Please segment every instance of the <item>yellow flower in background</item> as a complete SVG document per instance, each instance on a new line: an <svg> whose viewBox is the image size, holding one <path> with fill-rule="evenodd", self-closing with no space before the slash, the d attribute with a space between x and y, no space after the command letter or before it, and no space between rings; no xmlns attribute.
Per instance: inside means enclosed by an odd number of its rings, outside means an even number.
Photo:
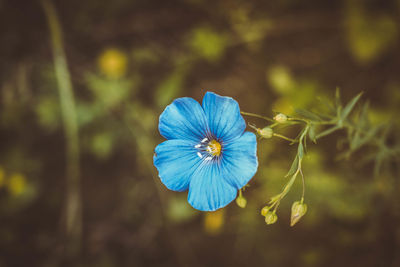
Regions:
<svg viewBox="0 0 400 267"><path fill-rule="evenodd" d="M388 50L395 46L398 35L398 28L395 19L388 15L379 15L368 12L362 4L356 1L348 1L346 13L346 34L347 36L349 49L355 60L362 64L367 64L376 60Z"/></svg>
<svg viewBox="0 0 400 267"><path fill-rule="evenodd" d="M225 216L225 211L224 209L220 209L214 212L209 212L205 213L204 220L204 229L206 233L213 235L220 233L224 224Z"/></svg>
<svg viewBox="0 0 400 267"><path fill-rule="evenodd" d="M20 195L25 192L27 186L26 181L26 177L23 175L19 173L15 173L9 177L7 185L8 187L8 189L11 194L12 195L16 196Z"/></svg>
<svg viewBox="0 0 400 267"><path fill-rule="evenodd" d="M273 66L267 70L266 74L266 78L268 83L275 92L281 95L286 95L291 93L295 90L296 84L292 77L290 71L287 67L279 65L275 66Z"/></svg>
<svg viewBox="0 0 400 267"><path fill-rule="evenodd" d="M102 73L108 77L108 78L115 79L121 78L126 72L127 66L127 58L125 54L119 50L114 48L109 48L104 51L99 57L98 62L99 67Z"/></svg>
<svg viewBox="0 0 400 267"><path fill-rule="evenodd" d="M4 170L0 165L0 188L4 185L5 181L5 174Z"/></svg>

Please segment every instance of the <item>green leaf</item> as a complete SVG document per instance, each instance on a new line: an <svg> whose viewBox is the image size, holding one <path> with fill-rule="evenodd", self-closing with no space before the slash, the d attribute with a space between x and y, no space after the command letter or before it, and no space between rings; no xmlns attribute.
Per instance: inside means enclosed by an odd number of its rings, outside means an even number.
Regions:
<svg viewBox="0 0 400 267"><path fill-rule="evenodd" d="M315 127L316 127L315 125L311 125L309 129L308 134L309 137L312 142L316 143L316 136Z"/></svg>
<svg viewBox="0 0 400 267"><path fill-rule="evenodd" d="M383 129L384 125L381 124L371 128L363 137L364 138L360 138L356 146L352 148L354 149L353 150L357 149L365 144L369 141L375 136L376 136L378 132L382 129Z"/></svg>
<svg viewBox="0 0 400 267"><path fill-rule="evenodd" d="M298 158L301 159L303 158L304 154L304 149L303 144L301 141L298 146Z"/></svg>
<svg viewBox="0 0 400 267"><path fill-rule="evenodd" d="M340 90L337 86L335 93L335 104L337 109L342 106L341 103L340 94Z"/></svg>
<svg viewBox="0 0 400 267"><path fill-rule="evenodd" d="M331 113L334 113L336 110L332 102L327 99L325 98L327 97L319 97L321 96L317 97L317 99L320 103L321 104L325 106ZM326 114L322 116L329 118L330 120L332 117L330 115Z"/></svg>
<svg viewBox="0 0 400 267"><path fill-rule="evenodd" d="M378 153L375 159L374 168L374 176L377 177L378 177L381 170L382 166L384 162L384 154L380 152L381 153Z"/></svg>
<svg viewBox="0 0 400 267"><path fill-rule="evenodd" d="M342 121L348 116L354 107L355 105L358 101L363 93L364 92L361 92L352 99L344 108L341 113L341 117L340 115Z"/></svg>
<svg viewBox="0 0 400 267"><path fill-rule="evenodd" d="M358 123L360 127L364 129L369 127L370 122L369 121L368 115L369 105L369 101L365 102L362 108L359 118L359 123Z"/></svg>
<svg viewBox="0 0 400 267"><path fill-rule="evenodd" d="M342 128L338 125L336 125L322 132L316 136L316 139L318 139L322 137L326 136L336 131L337 130L341 129Z"/></svg>
<svg viewBox="0 0 400 267"><path fill-rule="evenodd" d="M312 112L304 109L295 109L295 112L305 118L310 120L317 121L322 121L321 117L315 113Z"/></svg>
<svg viewBox="0 0 400 267"><path fill-rule="evenodd" d="M292 164L289 171L288 172L285 176L286 177L293 175L296 171L298 167L299 159L297 154L293 162L292 163Z"/></svg>
<svg viewBox="0 0 400 267"><path fill-rule="evenodd" d="M281 198L281 194L277 194L279 195L276 195L272 197L271 198L269 202L269 204L272 204L276 202Z"/></svg>

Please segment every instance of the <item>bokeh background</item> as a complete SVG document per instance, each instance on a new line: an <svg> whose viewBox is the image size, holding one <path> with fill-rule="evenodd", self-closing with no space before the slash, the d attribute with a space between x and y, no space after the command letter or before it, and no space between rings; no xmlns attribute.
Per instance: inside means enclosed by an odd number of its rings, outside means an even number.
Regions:
<svg viewBox="0 0 400 267"><path fill-rule="evenodd" d="M345 1L290 0L276 1L248 1L232 0L212 1L190 0L154 1L136 0L86 0L52 1L62 30L64 50L73 89L73 105L63 111L60 105L60 90L55 72L49 24L41 1L0 0L0 266L343 266L400 266L399 163L395 161L374 177L371 163L361 164L358 154L344 160L337 157L344 148L342 131L309 146L303 169L306 179L306 198L308 213L294 228L289 227L290 205L301 196L301 182L297 182L280 207L276 224L267 226L259 212L271 196L279 193L286 181L284 177L295 154L295 148L280 140L260 140L258 151L260 167L244 194L249 204L243 210L234 203L214 213L197 212L187 204L186 193L169 192L160 182L152 162L153 149L163 140L157 129L159 113L176 97L187 96L200 100L208 90L235 98L244 111L273 116L273 110L292 115L294 107L314 109L317 97L333 98L336 87L340 87L344 101L364 90L362 101L370 101L369 117L372 123L389 122L397 130L400 112L400 1L391 0ZM75 228L68 232L66 208L72 199L76 200ZM64 122L67 116L76 124L77 138L72 140ZM70 159L67 146L78 148ZM262 128L264 121L248 119ZM78 182L71 186L71 172ZM295 137L296 131L289 131L285 134Z"/></svg>

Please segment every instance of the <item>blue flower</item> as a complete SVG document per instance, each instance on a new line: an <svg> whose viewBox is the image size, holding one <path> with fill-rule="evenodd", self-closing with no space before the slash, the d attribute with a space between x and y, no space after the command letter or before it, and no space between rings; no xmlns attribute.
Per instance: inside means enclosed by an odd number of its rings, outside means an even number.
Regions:
<svg viewBox="0 0 400 267"><path fill-rule="evenodd" d="M194 99L185 97L174 100L172 104L168 105L160 116L159 121L159 133L168 140L160 144L156 147L153 159L154 164L158 170L160 179L169 190L182 191L189 190L188 201L194 208L203 211L213 211L225 206L235 199L238 190L248 183L257 171L258 163L256 152L257 148L256 137L252 132L245 132L246 124L240 113L239 105L235 100L229 97L224 97L208 91L203 98L202 106Z"/></svg>

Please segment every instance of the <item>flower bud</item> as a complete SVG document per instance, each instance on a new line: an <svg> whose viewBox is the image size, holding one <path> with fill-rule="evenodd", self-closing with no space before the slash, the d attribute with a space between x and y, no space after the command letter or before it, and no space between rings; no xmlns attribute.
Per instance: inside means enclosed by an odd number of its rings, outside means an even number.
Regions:
<svg viewBox="0 0 400 267"><path fill-rule="evenodd" d="M274 210L273 212L269 211L268 211L265 217L265 220L266 224L271 225L269 224L274 224L277 220L278 218Z"/></svg>
<svg viewBox="0 0 400 267"><path fill-rule="evenodd" d="M293 226L306 214L307 210L307 205L302 202L298 201L297 201L293 203L291 210L291 221L290 225Z"/></svg>
<svg viewBox="0 0 400 267"><path fill-rule="evenodd" d="M257 129L257 133L262 137L267 139L272 137L273 135L273 129L267 126L262 129Z"/></svg>
<svg viewBox="0 0 400 267"><path fill-rule="evenodd" d="M279 123L283 123L287 121L287 116L284 114L281 113L277 114L274 118L274 120L278 122Z"/></svg>
<svg viewBox="0 0 400 267"><path fill-rule="evenodd" d="M261 213L262 216L266 216L269 211L271 208L272 207L266 206L262 208Z"/></svg>
<svg viewBox="0 0 400 267"><path fill-rule="evenodd" d="M236 204L241 208L245 208L247 204L247 201L245 197L244 199L244 197L240 195L240 196L236 198Z"/></svg>

